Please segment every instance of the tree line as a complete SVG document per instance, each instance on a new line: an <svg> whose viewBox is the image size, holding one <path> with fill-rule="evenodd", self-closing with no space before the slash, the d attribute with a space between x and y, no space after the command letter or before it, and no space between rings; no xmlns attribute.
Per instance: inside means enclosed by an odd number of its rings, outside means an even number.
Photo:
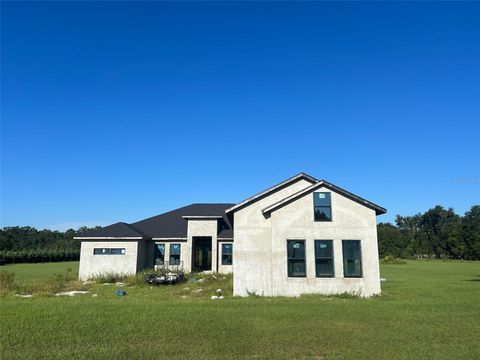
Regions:
<svg viewBox="0 0 480 360"><path fill-rule="evenodd" d="M78 260L80 256L80 241L73 238L79 236L92 228L82 227L76 230L70 229L64 232L48 230L49 229L39 230L29 226L21 227L16 226L14 227L5 227L0 230L0 262L5 263L34 262L69 261L72 260Z"/></svg>
<svg viewBox="0 0 480 360"><path fill-rule="evenodd" d="M391 256L405 258L442 258L480 260L480 205L475 205L461 217L450 208L446 209L441 206L437 206L425 212L410 216L396 216L395 224L387 223L378 224L379 257ZM82 227L76 230L70 229L64 232L48 230L38 230L32 227L17 227L5 227L0 230L0 260L5 263L20 262L38 262L78 260L80 255L80 241L73 239L91 229L86 227Z"/></svg>
<svg viewBox="0 0 480 360"><path fill-rule="evenodd" d="M383 223L377 224L380 257L389 256L407 258L442 258L476 260L480 260L480 205L475 205L462 216L456 214L452 208L445 209L441 206L436 206L428 211L411 216L396 216L395 224Z"/></svg>

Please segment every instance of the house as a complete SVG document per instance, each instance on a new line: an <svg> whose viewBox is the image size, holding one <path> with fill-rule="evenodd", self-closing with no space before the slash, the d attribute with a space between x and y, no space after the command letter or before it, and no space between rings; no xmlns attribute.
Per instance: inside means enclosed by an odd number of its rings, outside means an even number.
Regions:
<svg viewBox="0 0 480 360"><path fill-rule="evenodd" d="M100 273L133 273L152 267L181 268L188 272L209 271L234 274L234 295L245 296L253 293L266 296L295 296L306 293L334 294L339 293L353 293L363 296L370 296L381 293L376 222L376 216L386 213L385 209L326 181L316 179L304 173L300 173L237 204L193 204L156 216L130 224L121 222L86 233L76 239L81 239L81 249L79 277L85 279Z"/></svg>

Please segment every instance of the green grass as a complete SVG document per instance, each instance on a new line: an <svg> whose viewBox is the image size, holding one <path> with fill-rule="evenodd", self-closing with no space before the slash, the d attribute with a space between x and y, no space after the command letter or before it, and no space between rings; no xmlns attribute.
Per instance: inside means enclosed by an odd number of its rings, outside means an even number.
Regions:
<svg viewBox="0 0 480 360"><path fill-rule="evenodd" d="M26 263L16 264L12 264L0 267L0 270L10 271L15 273L15 283L25 285L46 279L55 274L63 274L70 268L72 271L74 276L78 276L78 271L79 261L73 261L71 262L58 262L35 264Z"/></svg>
<svg viewBox="0 0 480 360"><path fill-rule="evenodd" d="M386 281L382 283L383 296L371 299L312 296L296 298L232 298L228 293L223 301L208 300L218 286L228 292L231 288L231 278L213 281L210 277L204 282L154 288L147 286L127 287L128 296L116 297L113 292L119 287L113 285L94 285L91 290L99 296L93 297L89 294L71 298L48 297L42 296L26 299L9 295L1 299L1 359L8 359L186 359L190 358L223 359L227 358L286 359L480 359L480 262L407 261L405 265L382 265L381 272Z"/></svg>

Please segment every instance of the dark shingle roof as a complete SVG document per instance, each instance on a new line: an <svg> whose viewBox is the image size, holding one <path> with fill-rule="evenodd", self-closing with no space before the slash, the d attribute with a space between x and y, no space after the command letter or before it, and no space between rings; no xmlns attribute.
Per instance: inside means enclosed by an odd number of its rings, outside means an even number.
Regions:
<svg viewBox="0 0 480 360"><path fill-rule="evenodd" d="M138 237L140 236L148 238L187 238L187 220L182 216L222 216L218 223L218 232L217 236L221 238L229 238L233 237L233 230L229 220L224 211L235 204L227 203L219 204L193 204L130 224L118 223L82 234L79 238L86 237Z"/></svg>
<svg viewBox="0 0 480 360"><path fill-rule="evenodd" d="M97 229L90 230L80 236L81 237L142 237L146 236L133 226L123 222L119 222L114 224L104 227Z"/></svg>

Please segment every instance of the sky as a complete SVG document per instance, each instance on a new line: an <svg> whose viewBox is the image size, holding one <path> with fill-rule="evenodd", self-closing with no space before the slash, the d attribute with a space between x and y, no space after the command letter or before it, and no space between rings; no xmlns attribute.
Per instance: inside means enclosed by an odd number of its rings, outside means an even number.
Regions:
<svg viewBox="0 0 480 360"><path fill-rule="evenodd" d="M388 209L388 213L377 218L379 222L394 221L396 214L413 215L438 205L452 208L461 215L480 200L480 2L242 2L176 2L1 2L1 226L29 226L63 230L70 227L104 225L120 221L132 222L192 203L211 202L238 202L302 171L331 182Z"/></svg>

